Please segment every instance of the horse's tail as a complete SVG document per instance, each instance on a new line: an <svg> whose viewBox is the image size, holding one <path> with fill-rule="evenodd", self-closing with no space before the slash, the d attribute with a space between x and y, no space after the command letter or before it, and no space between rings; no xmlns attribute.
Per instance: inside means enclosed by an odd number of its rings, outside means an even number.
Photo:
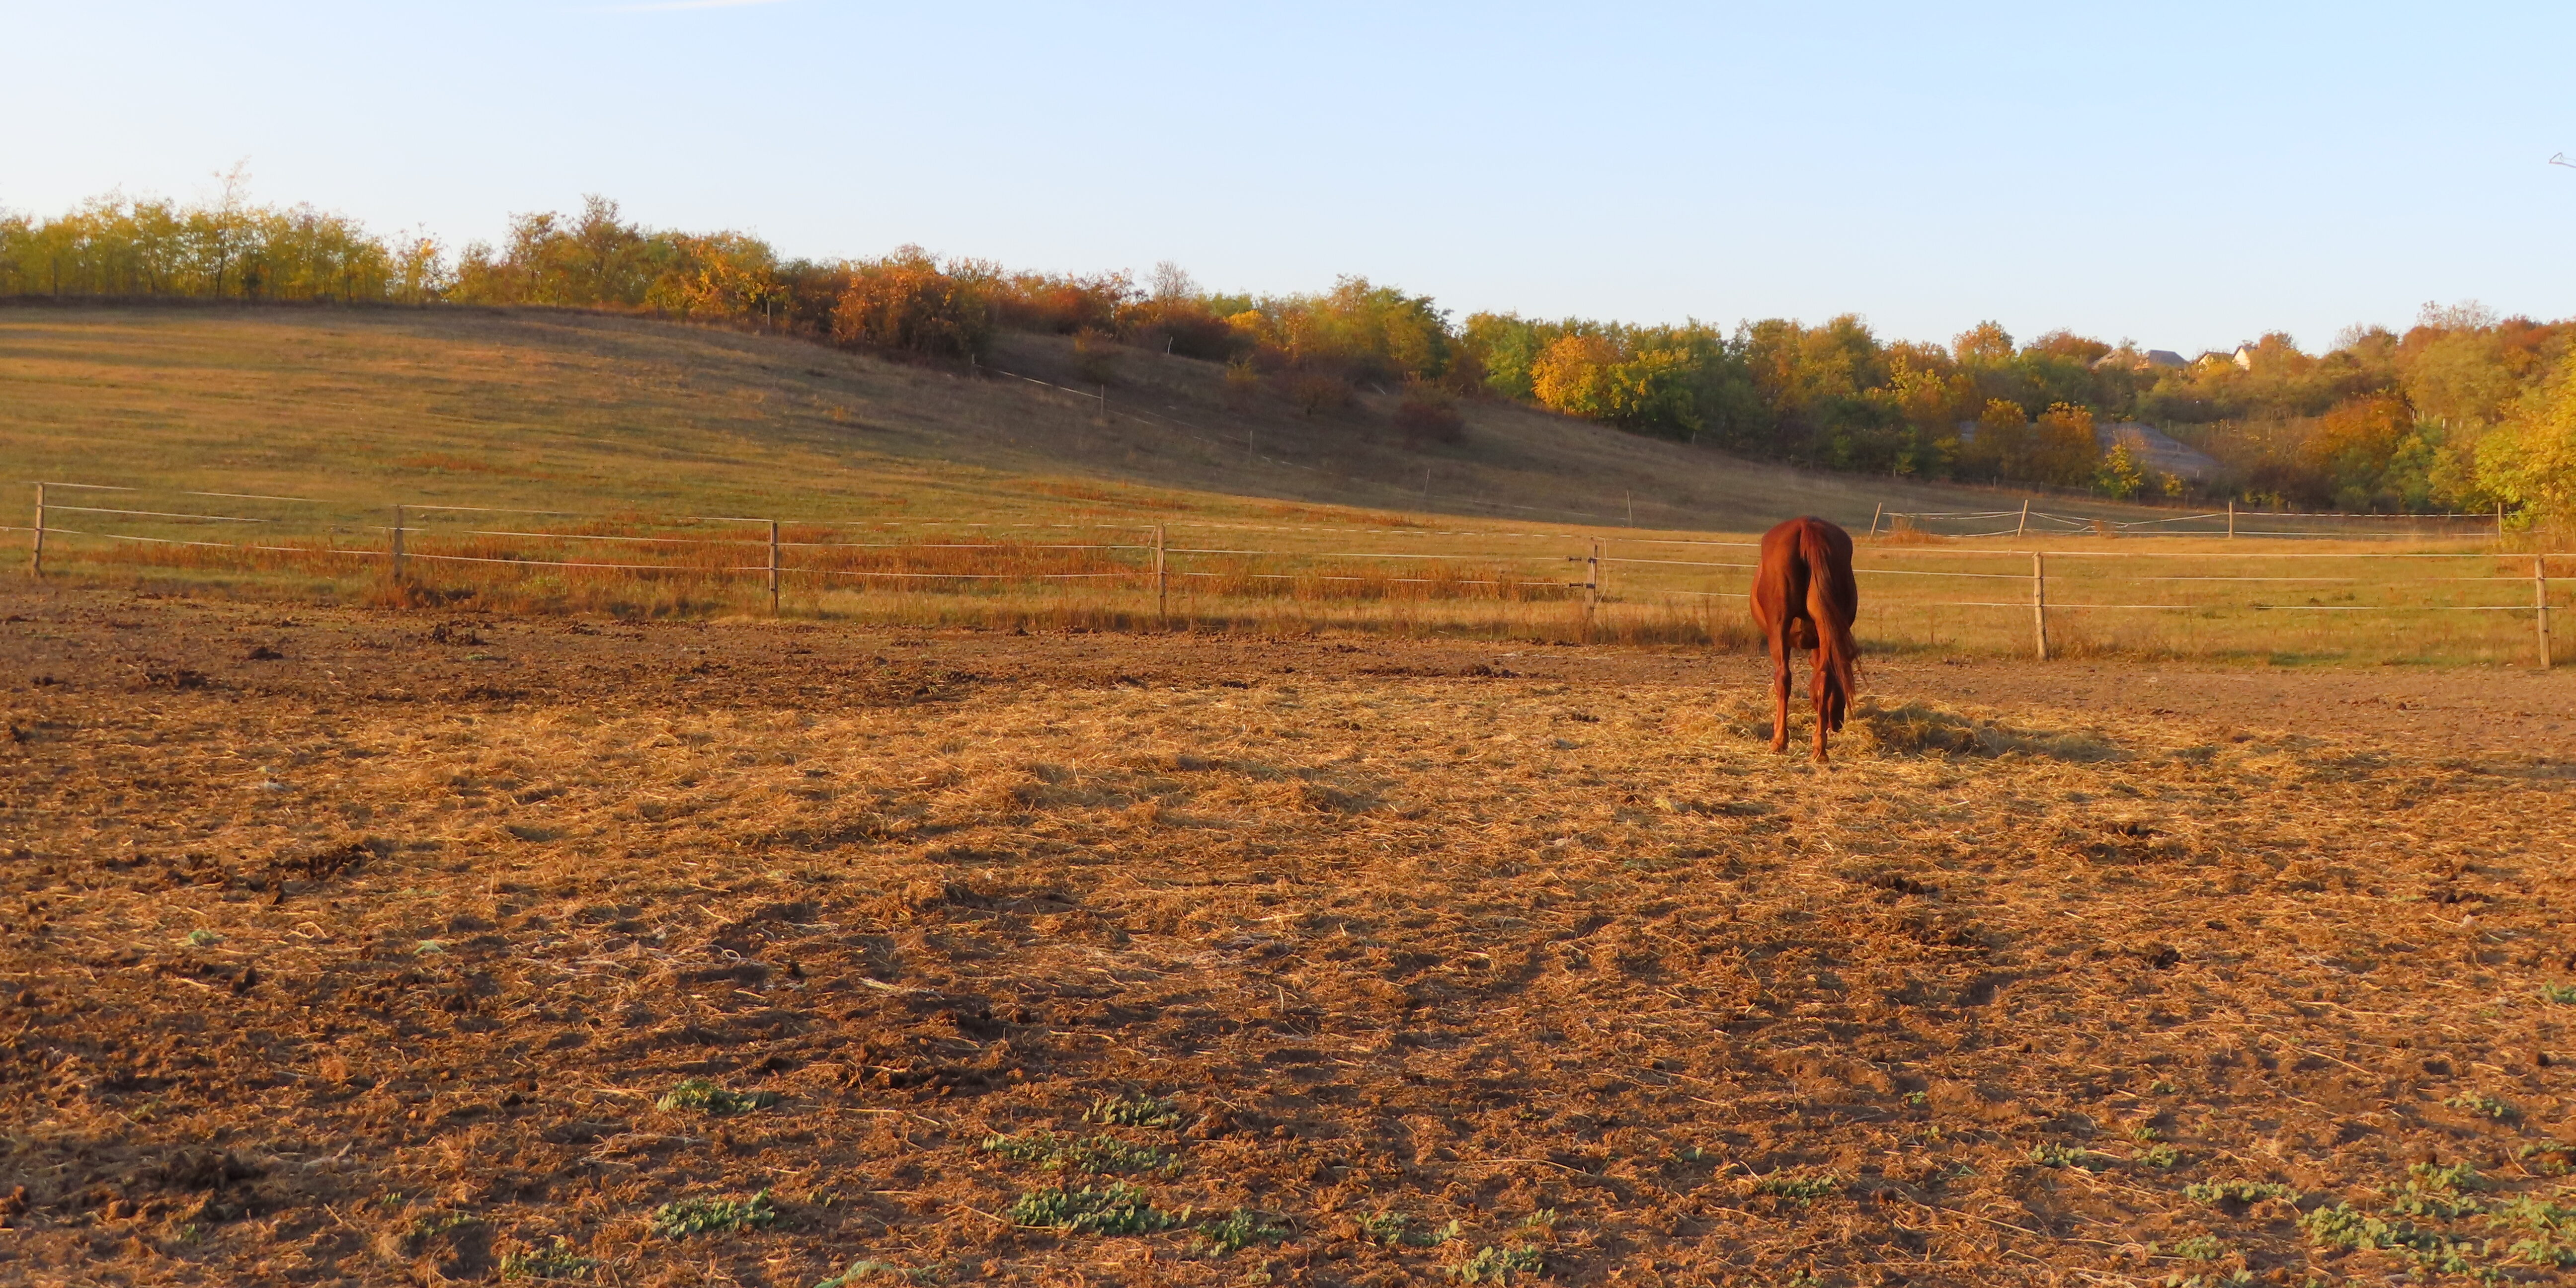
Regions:
<svg viewBox="0 0 2576 1288"><path fill-rule="evenodd" d="M1855 694L1857 681L1857 648L1851 631L1857 609L1857 591L1849 536L1822 523L1801 524L1800 553L1808 568L1808 614L1817 626L1816 697L1820 723L1839 733Z"/></svg>

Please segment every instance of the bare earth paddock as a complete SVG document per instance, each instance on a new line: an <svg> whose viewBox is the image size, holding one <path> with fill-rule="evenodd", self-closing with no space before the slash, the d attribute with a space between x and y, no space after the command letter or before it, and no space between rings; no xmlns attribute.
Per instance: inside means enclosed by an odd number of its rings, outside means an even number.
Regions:
<svg viewBox="0 0 2576 1288"><path fill-rule="evenodd" d="M557 1277L611 1284L2044 1284L2552 1281L2576 1256L2576 945L2567 934L2576 676L2517 668L2290 670L2155 663L1880 660L1829 771L1765 751L1759 659L1710 649L945 631L801 623L504 619L23 588L0 592L6 791L0 821L0 1283L416 1283Z"/></svg>

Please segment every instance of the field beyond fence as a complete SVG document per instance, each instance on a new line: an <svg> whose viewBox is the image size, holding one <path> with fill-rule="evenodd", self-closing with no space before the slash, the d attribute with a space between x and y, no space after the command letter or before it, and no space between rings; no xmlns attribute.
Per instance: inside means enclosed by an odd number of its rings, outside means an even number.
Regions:
<svg viewBox="0 0 2576 1288"><path fill-rule="evenodd" d="M1089 511L1044 521L589 514L449 504L364 507L300 497L45 482L34 486L26 567L39 576L503 613L590 612L649 617L760 614L1013 629L1344 630L1545 641L1751 645L1745 605L1756 545L1751 536L1607 528L1537 530L1372 514L1348 524L1220 522ZM1979 514L1877 514L1858 548L1864 646L1897 651L2551 665L2551 611L2569 556L2510 548L2494 516L2305 516L2233 511L2119 522L2027 509Z"/></svg>

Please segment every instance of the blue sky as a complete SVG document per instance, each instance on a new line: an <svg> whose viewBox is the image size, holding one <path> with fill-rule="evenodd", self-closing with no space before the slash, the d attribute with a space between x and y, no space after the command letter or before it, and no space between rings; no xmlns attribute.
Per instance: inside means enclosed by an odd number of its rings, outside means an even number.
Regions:
<svg viewBox="0 0 2576 1288"><path fill-rule="evenodd" d="M2576 140L2576 7L2528 5L1156 5L886 4L823 0L680 4L128 4L14 4L11 73L0 81L0 206L47 214L104 191L201 197L215 172L246 159L256 198L343 210L384 231L421 224L453 245L497 235L510 211L569 208L596 191L654 226L753 231L792 255L873 255L907 242L1028 268L1144 271L1168 257L1219 289L1320 290L1344 272L1434 295L1448 308L1664 321L1861 313L1886 336L1939 340L1987 317L2025 338L2054 327L2191 351L2285 328L2313 351L2355 321L2404 326L2424 301L2477 298L2506 313L2576 314L2576 171L2545 163Z"/></svg>

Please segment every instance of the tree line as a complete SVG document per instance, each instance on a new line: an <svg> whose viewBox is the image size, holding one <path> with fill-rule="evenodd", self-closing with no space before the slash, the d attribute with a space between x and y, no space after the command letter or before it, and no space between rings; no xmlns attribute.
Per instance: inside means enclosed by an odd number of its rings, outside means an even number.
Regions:
<svg viewBox="0 0 2576 1288"><path fill-rule="evenodd" d="M1116 346L1144 347L1226 364L1226 387L1283 396L1311 415L1355 415L1359 388L1400 391L1393 423L1409 435L1457 438L1460 399L1508 399L1653 435L1817 467L1908 477L2080 487L2118 498L2165 497L2393 512L2516 507L2535 520L2576 521L2576 323L2498 317L2473 305L2427 309L2407 331L2354 327L2317 355L2275 332L2230 352L2181 358L2055 330L2022 343L1990 321L1941 343L1881 339L1860 317L1657 325L1481 312L1457 320L1432 299L1351 277L1322 292L1254 295L1207 291L1169 263L1148 275L1039 273L907 247L872 259L785 259L757 237L644 228L599 196L577 211L519 214L499 244L474 242L453 253L427 234L375 235L339 214L248 202L237 171L210 202L103 197L53 219L0 211L0 296L548 306L623 310L780 331L844 346L954 361L981 361L1004 329L1073 335L1093 374L1109 379ZM2117 427L2134 422L2156 426L2216 457L2221 469L2198 481L2156 475Z"/></svg>

